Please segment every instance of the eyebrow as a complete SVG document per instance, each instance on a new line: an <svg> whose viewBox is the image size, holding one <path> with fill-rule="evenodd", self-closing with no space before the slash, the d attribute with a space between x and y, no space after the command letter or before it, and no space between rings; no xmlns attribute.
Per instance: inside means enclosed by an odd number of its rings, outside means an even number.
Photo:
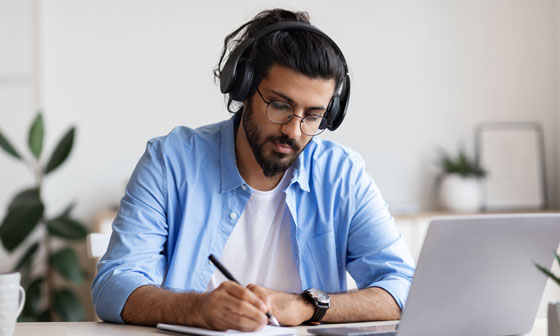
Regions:
<svg viewBox="0 0 560 336"><path fill-rule="evenodd" d="M286 100L290 103L292 104L295 102L290 97L286 95L281 92L273 90L271 90L269 91L276 95L281 97ZM307 107L304 109L309 110L323 111L327 109L323 106L321 105L319 106L313 106Z"/></svg>

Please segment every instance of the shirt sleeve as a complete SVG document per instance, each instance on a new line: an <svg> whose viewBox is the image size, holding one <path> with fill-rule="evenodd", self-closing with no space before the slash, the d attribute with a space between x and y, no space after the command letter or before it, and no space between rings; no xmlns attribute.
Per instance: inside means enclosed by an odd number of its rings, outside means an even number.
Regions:
<svg viewBox="0 0 560 336"><path fill-rule="evenodd" d="M363 161L360 157L358 163L354 165L353 173L354 201L354 214L350 225L347 256L347 270L356 281L358 288L379 287L391 294L401 309L404 307L411 283L415 268L413 260L402 236L396 228L393 217L389 214L388 207L371 177L366 173Z"/></svg>
<svg viewBox="0 0 560 336"><path fill-rule="evenodd" d="M113 223L113 230L107 251L98 264L98 272L93 282L91 291L94 307L97 314L103 321L122 323L121 312L130 294L137 288L143 285L161 285L165 274L166 260L164 248L167 237L166 199L167 195L165 171L163 167L163 161L158 142L153 140L148 143L145 152L138 163L125 190L125 194L121 201L119 211Z"/></svg>

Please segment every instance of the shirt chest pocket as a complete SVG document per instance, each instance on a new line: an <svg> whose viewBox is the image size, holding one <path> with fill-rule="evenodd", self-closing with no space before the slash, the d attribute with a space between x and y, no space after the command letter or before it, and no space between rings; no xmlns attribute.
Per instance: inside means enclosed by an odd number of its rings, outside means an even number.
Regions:
<svg viewBox="0 0 560 336"><path fill-rule="evenodd" d="M334 232L333 230L312 238L306 242L307 249L310 254L311 259L314 266L314 272L310 272L310 283L312 286L328 292L335 292L341 290L340 276L341 270L344 275L344 265L341 265L337 262L336 243Z"/></svg>

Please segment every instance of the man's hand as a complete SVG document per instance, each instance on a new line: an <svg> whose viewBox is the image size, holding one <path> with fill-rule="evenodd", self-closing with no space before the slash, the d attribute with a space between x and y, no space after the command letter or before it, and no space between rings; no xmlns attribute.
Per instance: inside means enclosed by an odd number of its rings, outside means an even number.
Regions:
<svg viewBox="0 0 560 336"><path fill-rule="evenodd" d="M269 310L267 306L256 294L234 282L230 281L226 281L213 291L205 294L199 299L199 303L197 309L197 313L199 319L197 324L208 329L221 330L233 329L243 331L253 331L261 329L268 321L265 314Z"/></svg>
<svg viewBox="0 0 560 336"><path fill-rule="evenodd" d="M246 288L255 294L270 307L270 313L275 317L276 317L281 325L294 326L299 325L311 318L314 312L314 307L309 303L299 294L290 294L258 286L250 283Z"/></svg>
<svg viewBox="0 0 560 336"><path fill-rule="evenodd" d="M254 331L263 327L268 321L265 314L269 309L259 297L248 289L230 281L226 281L213 291L208 293L180 292L173 292L158 287L146 285L138 288L132 292L124 306L121 316L125 322L134 324L153 325L160 323L178 324L204 327L209 329L224 330L233 329L243 331Z"/></svg>

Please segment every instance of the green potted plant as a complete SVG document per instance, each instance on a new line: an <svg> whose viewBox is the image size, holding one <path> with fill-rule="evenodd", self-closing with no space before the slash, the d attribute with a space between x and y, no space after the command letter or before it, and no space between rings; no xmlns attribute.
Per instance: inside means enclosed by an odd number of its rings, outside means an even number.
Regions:
<svg viewBox="0 0 560 336"><path fill-rule="evenodd" d="M34 239L17 262L14 270L22 273L22 285L26 290L26 302L19 321L50 321L63 320L70 321L83 320L85 316L83 308L73 290L83 284L85 272L80 265L76 254L69 242L83 241L87 234L86 227L72 216L73 204L54 216L47 215L43 199L43 180L63 164L70 154L74 142L75 128L71 127L59 141L48 160L42 161L41 156L43 147L44 127L42 113L37 113L28 133L29 157L24 157L0 131L0 146L9 156L27 166L34 175L34 184L17 193L10 203L0 226L0 240L7 251L12 252L27 239ZM35 259L43 262L44 267L33 267ZM39 234L31 234L39 229Z"/></svg>
<svg viewBox="0 0 560 336"><path fill-rule="evenodd" d="M459 150L458 155L454 157L441 150L441 152L439 164L442 170L441 182L439 186L439 198L441 206L446 210L462 212L472 212L479 211L482 205L482 189L481 180L485 177L486 173L482 167L474 160L467 155L464 150Z"/></svg>
<svg viewBox="0 0 560 336"><path fill-rule="evenodd" d="M555 336L560 335L560 302L549 302L548 307L548 336ZM535 262L535 266L543 273L557 284L560 285L560 277L555 275L545 267L536 263ZM560 264L560 256L556 252L554 253L556 261Z"/></svg>

